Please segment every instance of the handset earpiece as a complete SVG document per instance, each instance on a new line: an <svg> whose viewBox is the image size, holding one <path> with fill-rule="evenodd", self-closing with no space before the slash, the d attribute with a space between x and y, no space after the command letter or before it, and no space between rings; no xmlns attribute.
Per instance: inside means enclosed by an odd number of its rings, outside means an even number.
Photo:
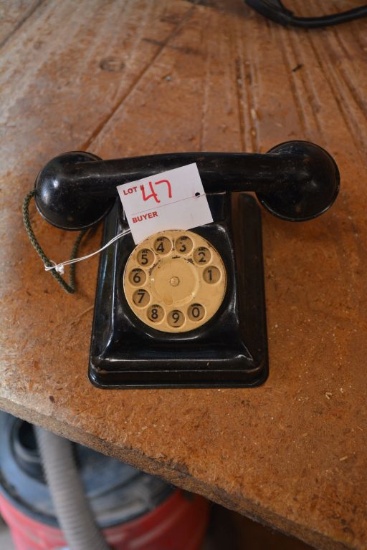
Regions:
<svg viewBox="0 0 367 550"><path fill-rule="evenodd" d="M47 163L38 175L35 184L35 200L38 211L47 221L56 227L69 230L78 230L92 226L105 217L114 202L114 198L99 196L96 200L91 181L90 192L86 192L81 184L82 180L88 179L88 173L84 168L85 163L101 161L99 157L90 153L76 151L59 155Z"/></svg>
<svg viewBox="0 0 367 550"><path fill-rule="evenodd" d="M227 153L174 153L103 161L93 154L82 152L72 152L61 155L50 161L39 174L35 183L37 209L49 223L63 229L82 229L95 224L107 214L117 197L116 186L191 163L197 164L206 192L231 191L254 191L263 206L276 216L289 221L305 221L316 217L326 211L336 199L339 189L339 171L333 158L321 147L305 141L289 141L275 147L265 154Z"/></svg>

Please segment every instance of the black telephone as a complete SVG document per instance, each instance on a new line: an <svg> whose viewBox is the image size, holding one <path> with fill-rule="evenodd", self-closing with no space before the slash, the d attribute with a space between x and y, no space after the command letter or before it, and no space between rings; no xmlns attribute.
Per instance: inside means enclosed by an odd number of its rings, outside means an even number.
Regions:
<svg viewBox="0 0 367 550"><path fill-rule="evenodd" d="M276 216L289 221L303 221L311 219L325 212L335 200L339 189L339 171L333 159L323 148L305 141L290 141L274 147L266 154L188 153L159 155L104 161L89 153L81 152L66 153L50 161L38 175L35 185L35 199L38 210L47 221L59 228L76 230L91 226L105 217L103 244L128 227L115 189L118 185L192 163L198 166L214 222L188 231L172 230L153 235L136 247L129 232L101 253L90 352L89 377L94 384L102 388L197 387L235 387L254 386L264 382L268 374L268 363L260 211L256 200L245 192L255 191L260 203ZM236 216L232 215L231 194L239 191Z"/></svg>

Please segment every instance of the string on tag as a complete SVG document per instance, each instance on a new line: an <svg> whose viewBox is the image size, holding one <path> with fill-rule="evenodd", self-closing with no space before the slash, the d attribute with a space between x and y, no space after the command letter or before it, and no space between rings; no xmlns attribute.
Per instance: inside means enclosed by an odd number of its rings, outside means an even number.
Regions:
<svg viewBox="0 0 367 550"><path fill-rule="evenodd" d="M100 253L116 241L125 235L131 232L130 229L126 229L117 235L109 241L102 247L91 253L82 257L74 258L70 258L72 259L57 264L51 261L51 265L45 265L45 271L55 270L57 273L64 274L64 267L70 265L86 260Z"/></svg>

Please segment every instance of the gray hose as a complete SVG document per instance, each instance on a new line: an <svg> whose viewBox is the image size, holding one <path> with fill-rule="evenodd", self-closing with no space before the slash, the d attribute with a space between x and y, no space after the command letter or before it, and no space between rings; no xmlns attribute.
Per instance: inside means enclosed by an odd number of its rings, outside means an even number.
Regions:
<svg viewBox="0 0 367 550"><path fill-rule="evenodd" d="M36 432L37 440L45 474L59 523L68 544L71 550L108 550L109 548L102 534L96 524L79 475L74 460L71 443L67 440L37 427Z"/></svg>

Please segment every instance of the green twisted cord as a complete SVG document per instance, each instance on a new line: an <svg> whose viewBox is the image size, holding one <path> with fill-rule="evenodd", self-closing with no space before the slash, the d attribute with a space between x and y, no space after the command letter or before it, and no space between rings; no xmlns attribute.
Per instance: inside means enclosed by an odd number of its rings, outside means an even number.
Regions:
<svg viewBox="0 0 367 550"><path fill-rule="evenodd" d="M23 214L23 220L26 231L32 245L44 263L45 267L51 267L54 265L46 255L39 243L31 226L29 211L29 205L31 200L35 195L35 190L31 190L26 196L23 202L23 206L22 210ZM67 292L71 294L75 293L75 264L71 264L69 274L69 283L67 283L61 275L54 269L50 270L51 274L63 288ZM70 259L74 259L76 258L81 241L87 230L86 228L79 233L73 246Z"/></svg>

